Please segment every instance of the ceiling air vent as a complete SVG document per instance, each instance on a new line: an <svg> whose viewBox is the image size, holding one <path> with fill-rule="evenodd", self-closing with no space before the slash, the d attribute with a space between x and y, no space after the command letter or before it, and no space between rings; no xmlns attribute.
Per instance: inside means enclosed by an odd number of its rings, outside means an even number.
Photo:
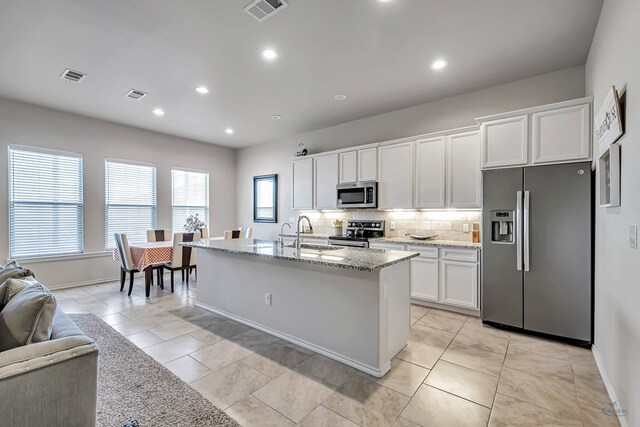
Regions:
<svg viewBox="0 0 640 427"><path fill-rule="evenodd" d="M60 75L60 79L64 79L70 82L77 83L81 82L86 76L86 74L81 72L76 71L69 69L65 69L61 76Z"/></svg>
<svg viewBox="0 0 640 427"><path fill-rule="evenodd" d="M243 9L258 21L262 22L287 6L287 3L283 0L256 0Z"/></svg>
<svg viewBox="0 0 640 427"><path fill-rule="evenodd" d="M124 96L135 100L139 100L148 95L148 94L142 91L134 89L129 90Z"/></svg>

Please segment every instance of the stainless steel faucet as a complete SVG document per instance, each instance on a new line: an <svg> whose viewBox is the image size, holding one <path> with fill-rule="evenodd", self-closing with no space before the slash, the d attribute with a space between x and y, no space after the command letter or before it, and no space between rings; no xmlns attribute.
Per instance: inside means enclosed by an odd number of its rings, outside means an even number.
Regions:
<svg viewBox="0 0 640 427"><path fill-rule="evenodd" d="M299 251L301 249L300 230L300 224L303 219L306 219L309 225L310 232L313 232L313 228L310 220L306 215L302 215L298 217L297 226L297 230L296 235L297 233L296 242L296 249Z"/></svg>
<svg viewBox="0 0 640 427"><path fill-rule="evenodd" d="M282 224L281 229L279 240L280 246L282 249L284 246L284 237L283 232L284 226L288 226L290 230L291 229L291 225L287 222Z"/></svg>

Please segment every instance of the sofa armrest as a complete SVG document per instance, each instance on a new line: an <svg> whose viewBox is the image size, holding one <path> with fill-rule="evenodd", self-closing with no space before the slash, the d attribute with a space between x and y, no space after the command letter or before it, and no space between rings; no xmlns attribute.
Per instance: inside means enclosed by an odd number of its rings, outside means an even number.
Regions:
<svg viewBox="0 0 640 427"><path fill-rule="evenodd" d="M86 354L98 351L97 347L93 341L88 337L84 335L76 335L28 345L1 352L0 353L0 380L25 373L82 356Z"/></svg>

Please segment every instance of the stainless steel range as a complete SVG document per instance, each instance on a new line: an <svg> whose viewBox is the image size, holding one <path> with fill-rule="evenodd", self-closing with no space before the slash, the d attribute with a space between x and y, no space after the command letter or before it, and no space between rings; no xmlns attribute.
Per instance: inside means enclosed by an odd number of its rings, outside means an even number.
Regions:
<svg viewBox="0 0 640 427"><path fill-rule="evenodd" d="M355 220L347 222L346 235L344 236L335 236L329 237L329 245L369 248L369 238L375 238L384 237L385 233L385 223L381 220Z"/></svg>

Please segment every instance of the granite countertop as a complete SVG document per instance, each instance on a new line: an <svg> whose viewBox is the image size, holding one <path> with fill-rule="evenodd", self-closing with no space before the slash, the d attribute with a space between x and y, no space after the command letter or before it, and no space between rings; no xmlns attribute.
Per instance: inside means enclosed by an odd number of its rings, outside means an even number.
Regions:
<svg viewBox="0 0 640 427"><path fill-rule="evenodd" d="M300 233L301 238L306 238L304 239L310 238L323 239L327 239L331 236L329 234L315 233ZM280 234L285 237L293 237L293 238L297 237L297 234L293 232L288 232L286 233Z"/></svg>
<svg viewBox="0 0 640 427"><path fill-rule="evenodd" d="M370 272L376 271L388 266L419 256L417 252L387 250L360 248L344 248L328 250L303 249L299 252L294 248L281 247L277 241L241 238L239 239L217 240L206 240L195 242L182 243L183 246L189 246L204 249L229 253L300 262Z"/></svg>
<svg viewBox="0 0 640 427"><path fill-rule="evenodd" d="M372 242L388 243L405 244L419 246L430 246L441 247L458 248L481 249L481 243L476 243L464 241L440 240L435 239L423 240L418 240L407 237L386 237L384 238L380 238L368 239Z"/></svg>

